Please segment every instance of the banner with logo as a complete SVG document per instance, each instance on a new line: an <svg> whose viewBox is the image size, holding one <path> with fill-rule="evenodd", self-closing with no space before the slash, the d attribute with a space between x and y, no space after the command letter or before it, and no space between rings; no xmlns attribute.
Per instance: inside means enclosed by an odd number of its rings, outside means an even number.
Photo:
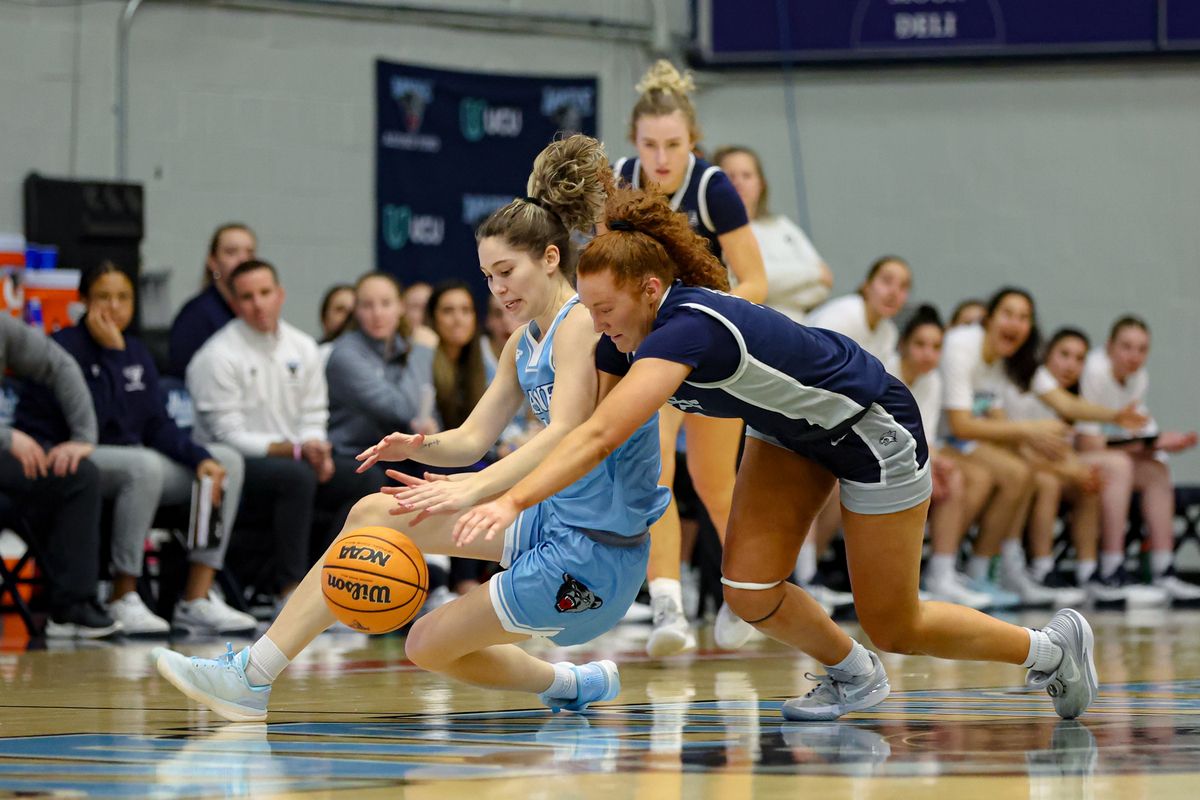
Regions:
<svg viewBox="0 0 1200 800"><path fill-rule="evenodd" d="M480 301L488 294L479 269L474 238L475 227L494 210L523 194L535 155L560 133L596 133L597 85L595 78L547 78L445 71L377 61L376 251L378 268L395 274L404 285L421 280L432 283L455 278L467 281Z"/></svg>

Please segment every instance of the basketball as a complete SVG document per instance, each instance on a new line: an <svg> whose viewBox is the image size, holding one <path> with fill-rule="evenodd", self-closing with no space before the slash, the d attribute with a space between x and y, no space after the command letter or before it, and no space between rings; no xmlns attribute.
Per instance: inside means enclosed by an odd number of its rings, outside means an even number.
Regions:
<svg viewBox="0 0 1200 800"><path fill-rule="evenodd" d="M353 629L370 634L380 634L397 630L411 621L422 607L429 590L428 569L423 555L416 545L404 534L385 527L366 527L354 531L336 542L326 556L322 569L322 593L329 608L340 621Z"/></svg>

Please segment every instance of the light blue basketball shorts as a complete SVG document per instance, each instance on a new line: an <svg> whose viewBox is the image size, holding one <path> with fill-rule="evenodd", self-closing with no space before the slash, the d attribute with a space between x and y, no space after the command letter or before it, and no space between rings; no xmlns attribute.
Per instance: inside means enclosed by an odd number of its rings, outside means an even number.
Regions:
<svg viewBox="0 0 1200 800"><path fill-rule="evenodd" d="M492 604L504 629L513 633L544 637L563 646L588 642L615 626L633 603L645 579L649 553L649 535L622 536L608 532L584 530L567 525L558 519L552 505L544 502L523 512L506 531L501 565L507 569L492 577L489 586Z"/></svg>

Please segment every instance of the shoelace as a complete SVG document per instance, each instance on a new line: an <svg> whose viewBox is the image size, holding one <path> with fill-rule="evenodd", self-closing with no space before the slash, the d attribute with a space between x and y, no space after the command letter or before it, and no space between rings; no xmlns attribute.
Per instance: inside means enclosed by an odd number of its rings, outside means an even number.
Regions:
<svg viewBox="0 0 1200 800"><path fill-rule="evenodd" d="M843 693L838 686L838 682L829 674L818 675L810 673L805 673L804 677L809 680L815 681L817 685L803 696L806 698L814 697L819 692L824 689L828 689L833 692L836 696L840 697Z"/></svg>
<svg viewBox="0 0 1200 800"><path fill-rule="evenodd" d="M238 656L233 650L231 642L226 642L227 651L212 662L211 665L207 663L208 659L204 659L193 657L192 661L194 665L200 667L230 669L235 669L235 660Z"/></svg>

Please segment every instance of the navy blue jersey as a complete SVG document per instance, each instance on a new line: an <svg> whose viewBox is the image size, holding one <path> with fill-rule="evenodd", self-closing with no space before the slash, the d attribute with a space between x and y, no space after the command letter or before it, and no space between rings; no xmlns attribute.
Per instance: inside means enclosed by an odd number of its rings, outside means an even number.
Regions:
<svg viewBox="0 0 1200 800"><path fill-rule="evenodd" d="M712 252L719 258L723 257L718 236L750 224L744 205L727 175L718 167L692 154L689 158L689 163L682 185L669 199L671 209L687 213L691 228L709 241ZM636 189L642 188L640 158L621 158L614 166L614 174L623 183Z"/></svg>
<svg viewBox="0 0 1200 800"><path fill-rule="evenodd" d="M621 354L606 335L600 339L595 360L600 370L623 376L634 361L644 358L662 359L692 367L691 373L668 402L682 411L716 417L743 419L750 427L791 447L843 430L859 421L870 406L885 395L892 383L881 362L845 336L828 330L806 327L769 308L717 291L675 283L664 298L649 334L634 354Z"/></svg>

